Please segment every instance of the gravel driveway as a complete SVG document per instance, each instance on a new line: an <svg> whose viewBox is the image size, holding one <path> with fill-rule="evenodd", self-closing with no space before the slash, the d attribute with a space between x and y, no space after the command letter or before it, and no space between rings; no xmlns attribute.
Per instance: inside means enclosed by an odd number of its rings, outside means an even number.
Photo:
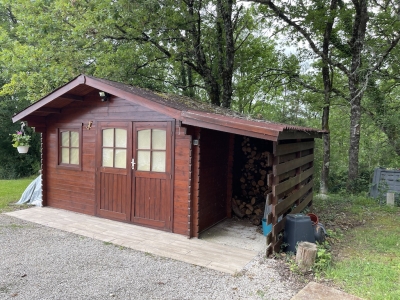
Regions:
<svg viewBox="0 0 400 300"><path fill-rule="evenodd" d="M121 247L89 238L28 222L0 213L0 299L165 299L289 299L298 292L300 287L280 277L276 270L280 263L274 260L257 257L241 273L234 276L170 259L163 258Z"/></svg>

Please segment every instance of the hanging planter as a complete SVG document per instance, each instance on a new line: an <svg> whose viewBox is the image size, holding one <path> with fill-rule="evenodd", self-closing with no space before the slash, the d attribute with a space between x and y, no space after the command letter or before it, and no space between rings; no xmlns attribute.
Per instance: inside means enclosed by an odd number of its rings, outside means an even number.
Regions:
<svg viewBox="0 0 400 300"><path fill-rule="evenodd" d="M18 146L17 149L19 153L27 153L29 149L30 146L29 145L27 146Z"/></svg>
<svg viewBox="0 0 400 300"><path fill-rule="evenodd" d="M13 147L17 148L18 152L21 153L27 153L29 149L29 142L31 137L28 135L26 135L22 130L17 132L13 134L9 134L12 136Z"/></svg>

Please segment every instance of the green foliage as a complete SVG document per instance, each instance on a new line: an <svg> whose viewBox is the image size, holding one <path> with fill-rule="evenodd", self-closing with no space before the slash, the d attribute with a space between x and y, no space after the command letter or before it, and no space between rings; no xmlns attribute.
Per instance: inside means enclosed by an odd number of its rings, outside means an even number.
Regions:
<svg viewBox="0 0 400 300"><path fill-rule="evenodd" d="M330 267L330 266L332 262L332 255L330 251L331 247L328 242L323 242L325 243L319 244L317 242L317 254L314 266L313 268L318 278L319 277Z"/></svg>
<svg viewBox="0 0 400 300"><path fill-rule="evenodd" d="M10 134L12 137L12 143L13 147L25 146L29 146L29 144L31 137L28 135L27 135L20 131L15 132L17 133Z"/></svg>
<svg viewBox="0 0 400 300"><path fill-rule="evenodd" d="M8 111L4 117L7 121L12 114L69 81L81 72L155 90L186 95L210 102L210 82L217 83L219 96L223 94L223 76L233 76L232 108L255 117L284 123L316 127L321 127L321 111L325 105L321 69L325 64L311 49L299 33L273 19L265 5L245 5L233 0L231 18L234 28L234 45L233 74L226 74L228 43L223 20L216 9L218 5L229 6L226 0L188 1L152 1L58 0L51 1L3 0L0 4L0 41L1 80L0 97L11 97L12 101L1 105L1 111ZM389 0L387 7L373 7L374 3L369 3L370 23L365 43L367 51L363 52L360 79L368 78L364 96L359 158L360 174L353 184L355 192L367 192L373 170L377 166L398 168L400 164L399 147L398 104L399 88L397 76L400 70L398 47L388 56L379 73L367 74L387 46L387 42L400 26L394 14L397 4ZM303 27L320 50L327 21L335 19L330 48L330 59L347 67L350 62L350 45L354 8L351 3L339 1L338 9L330 11L328 2L319 0L311 2L275 0L282 11ZM334 90L331 95L330 119L331 145L330 180L332 192L344 191L347 175L350 124L348 78L340 68L332 67L330 73ZM18 155L4 143L7 139L4 135L18 129L18 125L6 122L0 124L0 160L5 163L0 167L0 177L19 177L34 172L38 167L39 156L34 144L25 156ZM322 158L322 144L317 140L315 168L317 172L314 180L317 188ZM33 142L39 138L32 136Z"/></svg>
<svg viewBox="0 0 400 300"><path fill-rule="evenodd" d="M343 254L341 259L333 264L326 272L326 277L332 279L346 291L366 299L398 299L400 296L400 290L398 284L398 279L400 275L400 251L398 239L400 232L400 225L399 208L387 210L383 207L375 210L373 217L369 219L365 226L356 228L351 235L346 235L341 246Z"/></svg>
<svg viewBox="0 0 400 300"><path fill-rule="evenodd" d="M20 110L28 104L29 102L21 100L16 100L2 97L4 98L0 98L0 159L1 163L0 168L0 179L11 179L25 177L37 173L40 168L40 134L34 133L32 128L25 128L25 133L31 137L30 144L30 148L27 154L19 154L12 144L11 141L10 133L15 132L20 129L20 123L13 124L11 119L14 113Z"/></svg>

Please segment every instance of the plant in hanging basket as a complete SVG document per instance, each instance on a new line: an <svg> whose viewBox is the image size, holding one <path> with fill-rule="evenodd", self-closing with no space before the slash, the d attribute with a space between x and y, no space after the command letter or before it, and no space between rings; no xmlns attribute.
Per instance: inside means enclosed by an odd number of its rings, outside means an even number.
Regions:
<svg viewBox="0 0 400 300"><path fill-rule="evenodd" d="M30 136L25 134L21 131L17 131L17 132L13 134L9 134L12 136L13 147L18 148L16 147L23 146L28 146L29 148L29 143L31 138Z"/></svg>

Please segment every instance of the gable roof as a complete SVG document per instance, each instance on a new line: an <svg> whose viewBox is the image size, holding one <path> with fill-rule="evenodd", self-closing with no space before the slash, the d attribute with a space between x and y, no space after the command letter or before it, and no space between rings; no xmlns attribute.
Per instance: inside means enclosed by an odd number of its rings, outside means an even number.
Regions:
<svg viewBox="0 0 400 300"><path fill-rule="evenodd" d="M185 124L248 136L271 140L275 141L279 139L300 138L308 138L321 137L321 134L326 132L317 129L277 123L251 118L228 109L182 96L159 93L117 82L85 75L80 75L68 83L49 94L17 114L12 118L13 122L39 117L45 117L53 113L61 112L62 108L74 101L84 101L85 94L86 95L94 90L100 90L112 95L119 97L169 116Z"/></svg>

